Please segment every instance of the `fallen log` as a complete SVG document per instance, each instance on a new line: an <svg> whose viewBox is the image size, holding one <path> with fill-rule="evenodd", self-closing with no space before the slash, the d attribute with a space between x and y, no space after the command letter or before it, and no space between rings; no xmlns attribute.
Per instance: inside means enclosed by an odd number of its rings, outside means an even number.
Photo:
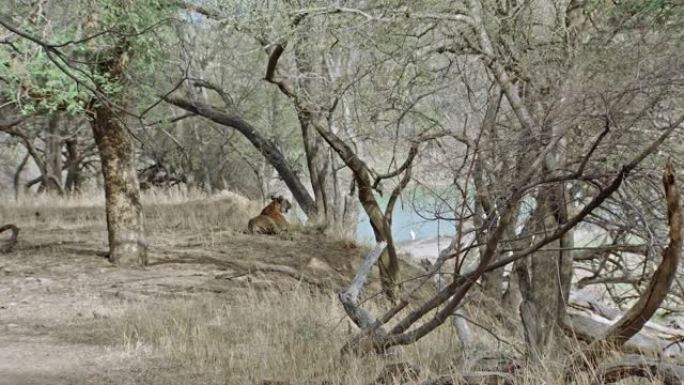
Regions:
<svg viewBox="0 0 684 385"><path fill-rule="evenodd" d="M651 379L659 379L665 385L679 385L684 383L684 367L661 361L661 360L645 357L641 355L627 355L622 357L617 361L602 365L597 372L597 383L602 384L614 383L629 377L641 377Z"/></svg>
<svg viewBox="0 0 684 385"><path fill-rule="evenodd" d="M11 233L10 238L2 248L0 248L0 252L6 253L11 252L18 241L19 229L18 227L12 224L8 224L0 227L0 234L10 229Z"/></svg>
<svg viewBox="0 0 684 385"><path fill-rule="evenodd" d="M420 385L513 385L515 380L511 374L495 372L468 372L455 377L451 376L444 376L422 382Z"/></svg>

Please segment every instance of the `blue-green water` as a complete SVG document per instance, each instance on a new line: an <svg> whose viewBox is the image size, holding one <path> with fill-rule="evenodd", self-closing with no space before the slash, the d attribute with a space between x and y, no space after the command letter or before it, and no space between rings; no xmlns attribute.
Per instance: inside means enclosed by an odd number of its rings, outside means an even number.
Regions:
<svg viewBox="0 0 684 385"><path fill-rule="evenodd" d="M449 235L453 235L455 229L453 221L441 220L427 220L422 217L430 218L432 215L428 213L422 213L422 216L417 213L413 207L396 204L393 215L392 232L395 241L399 242L406 241L432 239L438 236ZM356 238L362 242L374 242L374 234L368 217L362 209L359 216L361 220L357 227ZM410 231L413 231L414 239Z"/></svg>

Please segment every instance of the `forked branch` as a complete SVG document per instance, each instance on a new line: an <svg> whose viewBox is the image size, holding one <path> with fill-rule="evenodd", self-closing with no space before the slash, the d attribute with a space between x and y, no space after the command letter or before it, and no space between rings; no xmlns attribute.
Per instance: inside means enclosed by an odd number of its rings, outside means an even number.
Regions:
<svg viewBox="0 0 684 385"><path fill-rule="evenodd" d="M295 97L294 87L290 81L286 78L278 76L277 64L285 48L283 44L275 44L275 45L269 56L265 78L269 82L277 85L282 92L289 97Z"/></svg>

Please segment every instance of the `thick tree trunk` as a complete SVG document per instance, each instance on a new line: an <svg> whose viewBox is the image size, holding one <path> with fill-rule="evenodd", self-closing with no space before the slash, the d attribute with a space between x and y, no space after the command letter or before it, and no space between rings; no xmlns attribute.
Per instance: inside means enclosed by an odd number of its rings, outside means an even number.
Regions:
<svg viewBox="0 0 684 385"><path fill-rule="evenodd" d="M535 337L530 335L529 340L536 342L527 347L535 351L533 355L546 356L552 348L558 330L556 328L559 310L559 294L560 290L559 279L559 255L560 241L554 241L545 246L530 258L530 291L523 294L525 302L533 305L534 312L530 315L534 318L536 326L532 328L526 328L526 333L536 333ZM555 229L557 225L551 208L552 200L551 194L547 191L542 191L538 204L540 212L537 230L542 232L546 229Z"/></svg>
<svg viewBox="0 0 684 385"><path fill-rule="evenodd" d="M144 235L142 206L140 200L139 187L132 145L130 136L126 128L109 106L97 105L90 108L93 134L100 153L106 200L106 211L109 246L109 260L113 263L121 265L147 265L147 248Z"/></svg>
<svg viewBox="0 0 684 385"><path fill-rule="evenodd" d="M93 98L88 108L90 122L100 157L105 191L107 224L109 247L109 259L114 265L143 266L147 264L147 247L144 235L143 216L137 173L131 137L125 123L125 115L120 109L109 104L111 102ZM129 61L128 53L122 48L118 48L111 55L109 60L101 62L99 70L110 75L110 81L123 82L126 66ZM109 97L120 106L126 106L127 98L124 83L122 91ZM122 41L120 47L126 46Z"/></svg>
<svg viewBox="0 0 684 385"><path fill-rule="evenodd" d="M546 245L530 257L529 265L516 264L516 269L528 269L527 276L518 274L518 278L527 280L526 284L521 286L523 301L520 307L521 315L525 329L526 338L531 357L539 362L557 351L558 344L563 337L563 328L566 316L566 305L568 301L572 276L572 254L563 248L572 247L572 232ZM562 183L542 188L537 197L537 207L534 217L536 232L546 236L567 223L567 211L564 187Z"/></svg>
<svg viewBox="0 0 684 385"><path fill-rule="evenodd" d="M485 230L487 221L491 220L493 207L488 187L485 182L485 172L484 161L481 155L477 155L474 161L473 174L473 178L476 194L474 223L477 228ZM484 293L487 297L494 299L497 303L501 303L503 296L503 269L502 269L483 274L482 284ZM482 122L482 131L494 136L495 128L498 113L502 98L501 92L491 93L488 99L487 107L484 114ZM483 230L476 232L479 244L483 245L479 249L480 254L484 252L484 244L486 239L486 235Z"/></svg>

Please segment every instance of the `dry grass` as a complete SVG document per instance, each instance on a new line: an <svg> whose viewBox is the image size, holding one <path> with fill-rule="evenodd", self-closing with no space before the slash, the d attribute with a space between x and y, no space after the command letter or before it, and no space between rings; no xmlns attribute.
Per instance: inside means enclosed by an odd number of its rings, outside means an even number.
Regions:
<svg viewBox="0 0 684 385"><path fill-rule="evenodd" d="M465 312L481 326L471 325L476 340L466 355L453 329L447 324L414 345L394 350L390 356L342 356L339 349L355 333L336 297L335 290L350 279L363 254L363 248L343 238L303 228L279 237L253 237L242 233L248 217L259 212L260 206L230 192L211 197L177 192L163 193L151 191L144 194L146 225L153 251L152 261L165 262L142 270L115 269L96 254L106 251L102 194L90 193L74 198L40 197L0 203L0 222L16 222L24 231L16 252L4 257L0 282L5 297L17 302L1 312L0 338L49 338L50 346L36 339L32 349L81 352L88 357L77 362L77 370L53 378L45 383L109 384L256 384L267 379L288 381L293 384L309 384L327 380L340 385L365 385L370 383L387 363L408 362L420 368L422 379L448 374L458 377L463 371L475 370L481 357L512 356L525 349L521 337L493 318L486 302L474 300ZM252 261L289 266L310 276L328 276L333 290L312 287L292 277L272 272L251 272L231 280L214 278L220 275L241 275L246 273L233 265L237 262L245 264ZM515 385L558 384L564 361L549 361L543 369L525 369ZM326 271L308 269L312 257L331 268ZM31 367L26 374L15 374L13 383L22 384L21 379L36 379ZM189 255L198 257L195 263L168 263ZM9 354L25 355L29 345L17 345ZM379 313L387 304L370 302L367 306ZM60 360L48 370L60 371ZM212 263L203 262L200 257L211 257ZM378 289L376 280L367 293ZM65 355L64 360L74 360L75 356ZM577 383L590 384L588 378Z"/></svg>
<svg viewBox="0 0 684 385"><path fill-rule="evenodd" d="M401 361L407 361L422 367L424 374L448 372L459 355L458 341L449 328L444 328L420 343L397 351L390 357L368 357L342 356L339 350L352 332L335 296L330 293L312 293L307 287L293 286L287 289L265 290L246 289L238 291L229 296L206 296L141 303L130 306L121 314L108 319L64 325L59 328L62 338L72 342L108 344L114 349L121 347L126 369L111 372L100 380L119 383L172 384L198 383L207 384L255 384L267 379L292 381L293 384L305 384L326 379L335 384L367 384L386 363Z"/></svg>

